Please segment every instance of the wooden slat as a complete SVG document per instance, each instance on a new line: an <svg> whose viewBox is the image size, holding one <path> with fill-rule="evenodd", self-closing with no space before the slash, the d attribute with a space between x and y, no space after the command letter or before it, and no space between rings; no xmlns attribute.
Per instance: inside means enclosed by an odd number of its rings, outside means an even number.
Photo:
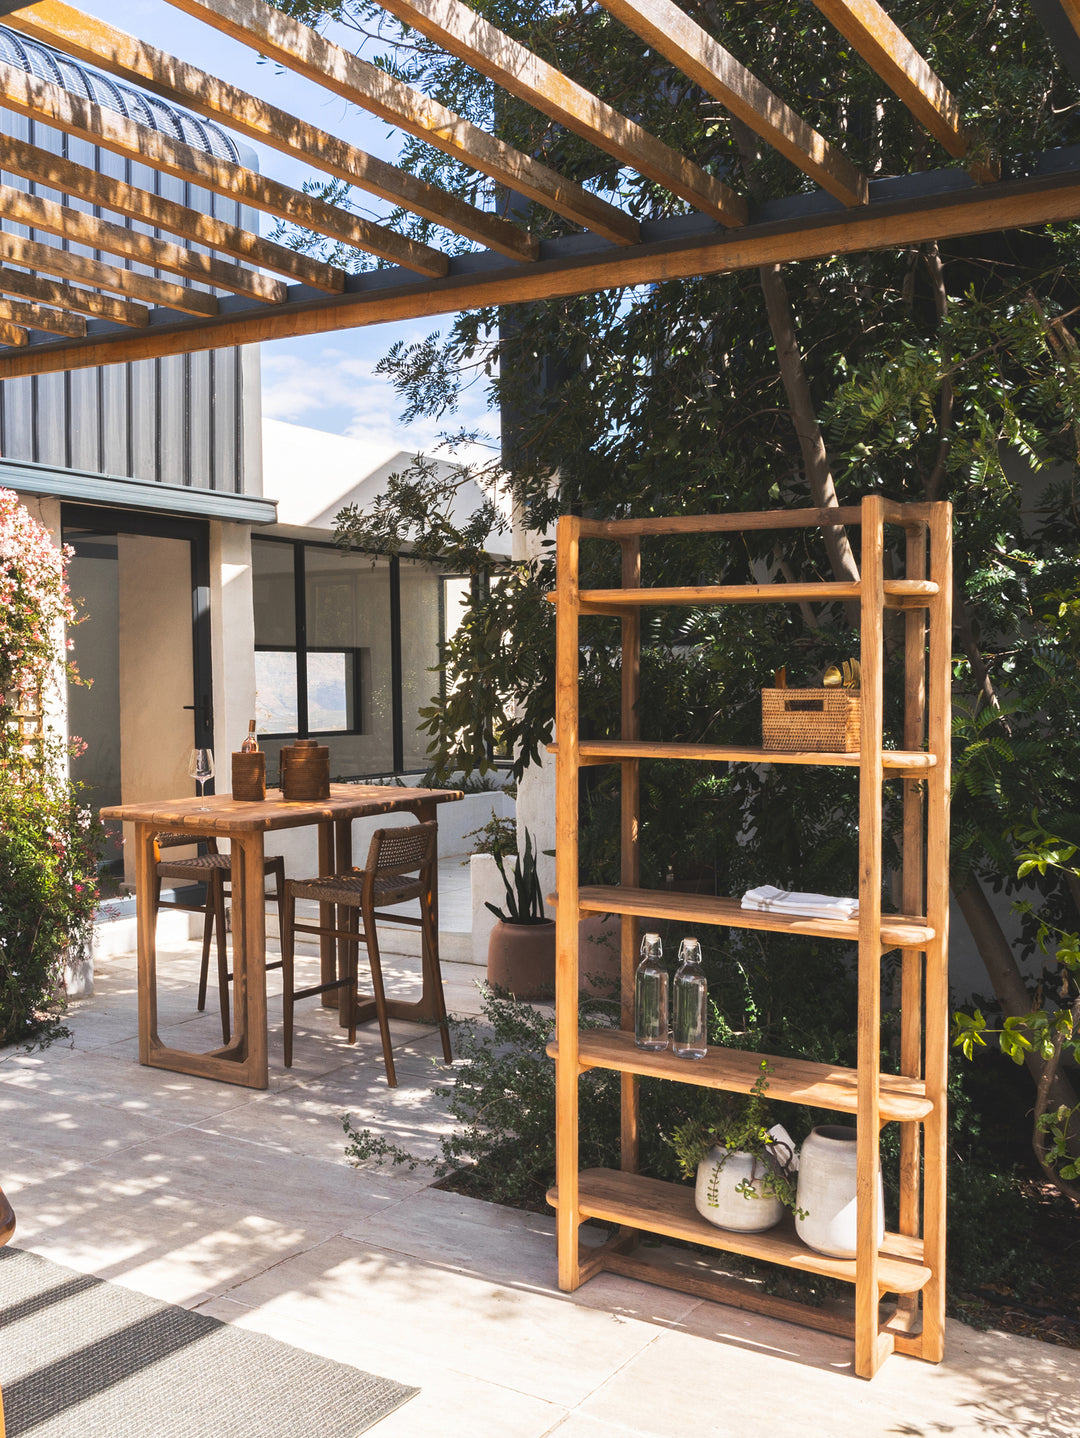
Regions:
<svg viewBox="0 0 1080 1438"><path fill-rule="evenodd" d="M640 887L640 765L637 751L641 730L641 612L637 611L622 616L621 629L620 733L623 743L620 776L620 884L630 887ZM626 1035L633 1035L635 1027L635 972L638 959L640 925L637 916L626 914L620 918L620 1026ZM624 1073L621 1080L621 1112L620 1169L633 1172L638 1169L639 1151L640 1105L637 1078L631 1073ZM635 588L641 585L641 537L629 535L619 538L622 588ZM581 744L577 755L581 763Z"/></svg>
<svg viewBox="0 0 1080 1438"><path fill-rule="evenodd" d="M847 205L860 205L867 201L868 181L851 162L756 78L695 21L670 0L600 0L606 9L722 104L739 119L820 185Z"/></svg>
<svg viewBox="0 0 1080 1438"><path fill-rule="evenodd" d="M873 1377L883 1356L878 1337L878 1223L881 1015L881 952L886 920L881 916L882 862L882 785L881 740L883 715L884 647L884 506L880 495L864 497L860 569L863 596L860 611L861 719L859 806L859 866L857 1063L858 1067L856 1211L856 1373L863 1378Z"/></svg>
<svg viewBox="0 0 1080 1438"><path fill-rule="evenodd" d="M168 0L172 4L387 121L523 195L619 244L633 244L638 236L638 223L634 218L422 94L377 67L325 39L316 32L258 0Z"/></svg>
<svg viewBox="0 0 1080 1438"><path fill-rule="evenodd" d="M642 246L629 252L616 250L485 273L461 273L444 279L365 289L315 303L291 304L274 313L252 309L197 328L183 323L155 326L152 334L33 346L28 353L6 355L0 363L0 379L264 341L457 312L466 309L526 302L759 266L1013 228L1080 217L1080 178L1069 175L1014 182L967 192L959 197L930 197L902 210L883 204L877 213L848 212L835 216L823 215L810 227L802 219L752 230L720 231L707 239Z"/></svg>
<svg viewBox="0 0 1080 1438"><path fill-rule="evenodd" d="M579 750L581 760L607 760L611 762L647 759L669 759L724 763L823 765L838 767L859 767L860 753L831 753L811 751L782 751L746 746L726 746L700 743L659 741L587 740L580 743ZM882 753L883 768L897 772L922 772L936 763L936 756L922 751L886 751ZM548 746L556 751L558 746Z"/></svg>
<svg viewBox="0 0 1080 1438"><path fill-rule="evenodd" d="M762 1057L768 1057L768 1098L854 1114L857 1108L857 1071L835 1065L711 1046L703 1060L686 1060L669 1051L651 1052L637 1048L632 1031L609 1029L584 1029L578 1035L578 1059L581 1069L598 1068L749 1094L760 1080ZM884 1073L880 1079L882 1121L913 1121L925 1118L933 1107L920 1080ZM557 1058L558 1042L553 1040L546 1049L550 1057Z"/></svg>
<svg viewBox="0 0 1080 1438"><path fill-rule="evenodd" d="M859 598L860 587L857 582L828 582L793 583L774 583L761 585L654 587L629 592L619 589L581 591L581 603L591 611L617 612L621 606L739 604L839 600L846 601ZM886 600L902 601L915 605L925 605L938 590L931 581L887 581L884 587Z"/></svg>
<svg viewBox="0 0 1080 1438"><path fill-rule="evenodd" d="M381 7L416 29L520 99L701 210L730 225L744 224L747 216L746 202L738 193L632 121L457 0L380 0Z"/></svg>
<svg viewBox="0 0 1080 1438"><path fill-rule="evenodd" d="M861 509L857 506L793 509L739 513L735 512L677 516L645 517L610 521L582 520L582 537L596 537L617 540L632 536L691 535L707 533L810 527L820 525L858 525L861 521Z"/></svg>
<svg viewBox="0 0 1080 1438"><path fill-rule="evenodd" d="M0 297L0 319L13 324L76 338L84 336L86 332L86 321L82 316L34 303L29 303L19 300Z"/></svg>
<svg viewBox="0 0 1080 1438"><path fill-rule="evenodd" d="M5 25L52 45L81 60L221 123L233 130L380 197L516 260L536 260L539 243L520 227L469 204L224 81L57 0L41 0L33 8L5 17Z"/></svg>
<svg viewBox="0 0 1080 1438"><path fill-rule="evenodd" d="M22 347L29 345L29 335L27 330L4 321L0 321L0 343L7 346Z"/></svg>
<svg viewBox="0 0 1080 1438"><path fill-rule="evenodd" d="M229 255L236 259L282 273L292 279L332 293L344 290L344 272L244 229L149 192L91 168L77 164L13 136L0 134L0 168L160 229L168 230L185 240Z"/></svg>
<svg viewBox="0 0 1080 1438"><path fill-rule="evenodd" d="M926 1061L925 1074L928 1094L935 1103L935 1115L925 1126L923 1231L926 1256L934 1275L923 1297L922 1356L929 1361L940 1362L944 1351L945 1321L947 1148L948 1144L947 1097L949 1058L949 977L948 973L952 642L952 505L936 505L930 528L930 571L939 581L939 596L931 606L928 673L928 742L941 761L928 777L927 866L927 910L936 920L937 935L927 952L925 994Z"/></svg>
<svg viewBox="0 0 1080 1438"><path fill-rule="evenodd" d="M850 942L858 939L858 920L821 919L808 917L787 918L776 914L741 908L739 900L669 891L611 886L582 886L578 892L578 907L583 913L618 914L627 913L694 924L704 924L827 938ZM882 919L881 935L883 948L924 949L933 938L933 931L920 916L886 915ZM548 902L557 908L560 899L554 894L548 896Z"/></svg>
<svg viewBox="0 0 1080 1438"><path fill-rule="evenodd" d="M149 322L149 311L145 306L86 289L8 268L0 265L0 292L38 301L65 310L79 312L134 327L146 326Z"/></svg>
<svg viewBox="0 0 1080 1438"><path fill-rule="evenodd" d="M73 243L123 256L146 265L184 275L207 284L240 292L265 303L279 303L286 298L287 288L283 282L209 256L199 254L181 245L157 239L38 196L33 196L9 186L0 186L0 213L8 220L63 237ZM149 336L138 336L140 344L154 348L154 340ZM0 157L4 154L7 137L0 137ZM169 352L170 346L164 345L156 353ZM220 341L209 347L219 347Z"/></svg>
<svg viewBox="0 0 1080 1438"><path fill-rule="evenodd" d="M150 167L433 278L447 273L449 261L441 252L244 167L199 150L42 79L0 61L0 100L4 107L29 118L42 120L72 135L100 145Z"/></svg>
<svg viewBox="0 0 1080 1438"><path fill-rule="evenodd" d="M206 318L216 315L220 309L217 297L207 292L151 277L81 256L55 246L29 240L0 231L0 260L33 270L61 276L146 301L152 304ZM0 208L4 206L5 192L0 189ZM102 318L119 318L114 314L102 312ZM136 313L141 306L131 306ZM106 304L109 297L101 296Z"/></svg>
<svg viewBox="0 0 1080 1438"><path fill-rule="evenodd" d="M692 1187L613 1170L589 1168L579 1175L581 1212L589 1216L712 1247L847 1282L855 1281L855 1261L829 1257L811 1250L795 1236L793 1220L787 1215L776 1228L758 1233L742 1233L718 1228L697 1214ZM918 1292L930 1275L923 1263L919 1241L887 1232L881 1251L879 1280L880 1292ZM559 1192L553 1189L548 1195L548 1202L559 1208Z"/></svg>
<svg viewBox="0 0 1080 1438"><path fill-rule="evenodd" d="M556 1179L564 1199L557 1215L558 1281L562 1291L574 1291L582 1281L578 1236L580 1217L577 1202L579 1131L578 1001L579 989L577 888L579 881L578 821L579 815L579 787L577 753L579 734L579 630L576 600L579 581L580 546L578 517L565 515L558 520L556 538L557 578L566 601L556 614L556 730L561 746L556 765L556 881L569 900L556 917L556 1035L561 1047L556 1066Z"/></svg>
<svg viewBox="0 0 1080 1438"><path fill-rule="evenodd" d="M969 144L962 125L960 106L941 80L876 0L814 0L815 5L935 138L956 158L965 155Z"/></svg>

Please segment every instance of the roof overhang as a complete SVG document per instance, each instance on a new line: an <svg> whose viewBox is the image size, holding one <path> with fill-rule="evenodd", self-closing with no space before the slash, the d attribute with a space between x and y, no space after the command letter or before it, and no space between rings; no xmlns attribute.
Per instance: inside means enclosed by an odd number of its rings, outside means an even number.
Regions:
<svg viewBox="0 0 1080 1438"><path fill-rule="evenodd" d="M277 502L269 499L173 485L0 459L0 485L25 494L116 508L145 511L189 518L216 519L261 526L275 523L277 515Z"/></svg>

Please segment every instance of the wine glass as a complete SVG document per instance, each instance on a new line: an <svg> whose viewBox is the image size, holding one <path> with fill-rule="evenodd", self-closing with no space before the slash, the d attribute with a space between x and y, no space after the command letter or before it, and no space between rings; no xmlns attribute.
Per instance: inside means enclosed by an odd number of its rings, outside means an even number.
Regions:
<svg viewBox="0 0 1080 1438"><path fill-rule="evenodd" d="M203 785L214 776L215 767L212 749L204 747L198 748L191 749L188 767L188 773L195 781L198 787L199 797L203 797ZM197 808L196 812L202 812L207 810L210 806L202 805Z"/></svg>

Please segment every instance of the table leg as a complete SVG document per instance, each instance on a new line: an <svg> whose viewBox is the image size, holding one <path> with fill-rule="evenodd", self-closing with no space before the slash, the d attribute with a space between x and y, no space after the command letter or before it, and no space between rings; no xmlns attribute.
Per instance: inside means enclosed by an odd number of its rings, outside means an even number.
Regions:
<svg viewBox="0 0 1080 1438"><path fill-rule="evenodd" d="M267 1007L266 988L264 839L262 832L257 831L232 837L234 1011L235 1020L243 1048L242 1063L250 1086L265 1089L268 1085Z"/></svg>
<svg viewBox="0 0 1080 1438"><path fill-rule="evenodd" d="M332 820L318 824L318 872L320 876L335 873L334 826ZM332 937L321 935L319 939L321 972L320 983L325 984L334 982L337 977L337 943ZM336 906L328 904L319 904L319 925L324 928L336 928ZM320 996L321 1007L334 1007L338 1005L338 991L331 991Z"/></svg>
<svg viewBox="0 0 1080 1438"><path fill-rule="evenodd" d="M335 852L332 872L341 874L352 867L352 819L340 819L335 821L334 828ZM349 957L347 941L338 939L337 944L337 977L341 979L347 977L349 970ZM339 1022L341 1027L349 1027L349 1001L347 989L337 989L338 999ZM341 910L338 915L347 914L349 910Z"/></svg>
<svg viewBox="0 0 1080 1438"><path fill-rule="evenodd" d="M438 979L438 957L437 948L439 928L438 905L438 853L431 870L431 887L423 901L429 904L432 916L430 931L434 936L434 948L429 935L429 926L422 926L422 991L418 1006L419 1016L428 1021L437 1020L439 1015L436 994ZM416 805L416 814L420 822L428 822L437 819L437 805L430 801L422 801Z"/></svg>
<svg viewBox="0 0 1080 1438"><path fill-rule="evenodd" d="M135 869L136 885L139 1057L141 1064L148 1065L151 1061L151 1052L160 1047L157 1026L155 877L155 828L137 823L135 827Z"/></svg>
<svg viewBox="0 0 1080 1438"><path fill-rule="evenodd" d="M136 887L138 942L139 1062L156 1068L261 1089L268 1085L265 967L265 922L262 832L231 837L233 910L234 1033L229 1044L207 1053L193 1053L162 1044L158 1032L156 984L156 916L154 912L154 836L158 826L136 825ZM193 844L201 835L192 833Z"/></svg>

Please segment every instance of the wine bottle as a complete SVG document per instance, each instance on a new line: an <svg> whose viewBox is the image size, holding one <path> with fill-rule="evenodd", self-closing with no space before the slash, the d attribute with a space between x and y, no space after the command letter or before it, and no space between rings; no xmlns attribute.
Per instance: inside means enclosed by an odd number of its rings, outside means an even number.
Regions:
<svg viewBox="0 0 1080 1438"><path fill-rule="evenodd" d="M662 943L659 933L645 933L641 946L642 957L636 972L635 985L635 1040L638 1047L646 1050L657 1051L667 1049L669 1041L668 1024L668 993L669 977L662 960Z"/></svg>
<svg viewBox="0 0 1080 1438"><path fill-rule="evenodd" d="M259 752L259 748L256 736L256 720L252 718L249 722L249 731L242 743L240 752L245 753L255 753Z"/></svg>
<svg viewBox="0 0 1080 1438"><path fill-rule="evenodd" d="M673 1052L678 1056L691 1059L701 1059L707 1054L707 981L702 967L700 945L696 939L686 938L681 943L679 953L680 962L673 981Z"/></svg>

